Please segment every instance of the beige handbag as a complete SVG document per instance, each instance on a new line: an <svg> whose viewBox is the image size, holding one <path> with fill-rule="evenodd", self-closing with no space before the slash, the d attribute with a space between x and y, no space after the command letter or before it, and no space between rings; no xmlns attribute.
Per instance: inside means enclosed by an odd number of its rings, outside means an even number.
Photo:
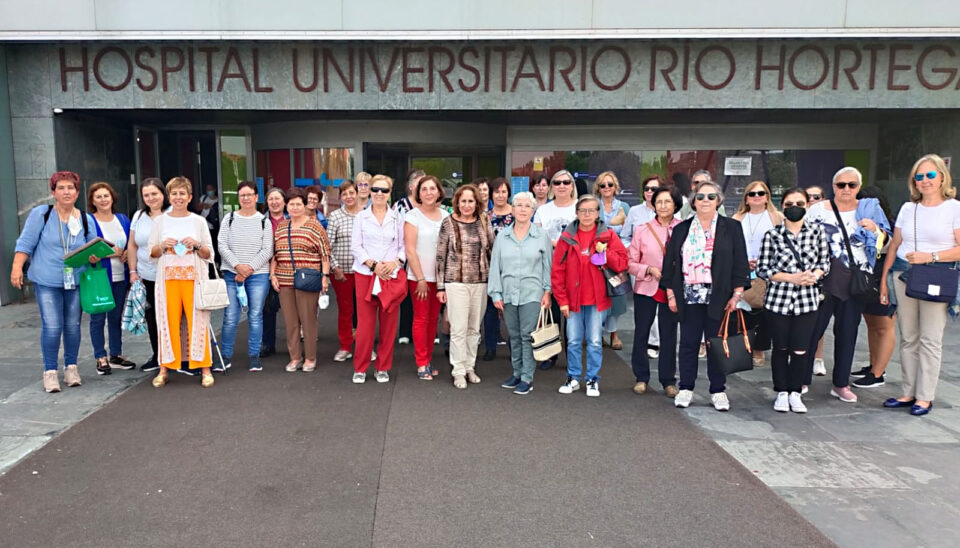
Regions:
<svg viewBox="0 0 960 548"><path fill-rule="evenodd" d="M207 264L204 260L202 269L197 269L197 280L195 286L195 307L200 310L215 310L227 308L229 302L226 284L224 280L219 277L219 272L214 268L215 277L212 280L202 276Z"/></svg>
<svg viewBox="0 0 960 548"><path fill-rule="evenodd" d="M546 361L558 355L562 352L559 324L555 323L552 315L552 311L547 307L541 307L540 313L536 329L531 334L531 341L535 360L540 361Z"/></svg>

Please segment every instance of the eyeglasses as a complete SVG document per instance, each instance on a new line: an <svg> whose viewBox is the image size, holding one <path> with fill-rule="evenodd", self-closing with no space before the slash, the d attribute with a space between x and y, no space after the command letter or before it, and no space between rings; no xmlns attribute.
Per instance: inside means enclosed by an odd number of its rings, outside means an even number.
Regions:
<svg viewBox="0 0 960 548"><path fill-rule="evenodd" d="M597 185L599 189L611 188L615 188L615 183L601 183Z"/></svg>
<svg viewBox="0 0 960 548"><path fill-rule="evenodd" d="M806 207L806 203L801 201L799 202L784 202L783 204L783 208L785 209L791 207L797 206L798 207Z"/></svg>
<svg viewBox="0 0 960 548"><path fill-rule="evenodd" d="M599 208L580 208L576 210L579 213L597 213L599 210Z"/></svg>
<svg viewBox="0 0 960 548"><path fill-rule="evenodd" d="M834 183L834 184L838 189L842 189L847 188L852 189L856 188L861 184L858 182L841 182L843 181Z"/></svg>
<svg viewBox="0 0 960 548"><path fill-rule="evenodd" d="M917 173L914 177L915 181L918 182L922 181L926 176L926 179L932 180L936 178L939 172L936 171L930 171L923 173Z"/></svg>
<svg viewBox="0 0 960 548"><path fill-rule="evenodd" d="M307 202L309 203L313 202L317 202L320 200L316 197L311 197L313 196L309 197L308 196Z"/></svg>
<svg viewBox="0 0 960 548"><path fill-rule="evenodd" d="M675 207L675 204L672 199L666 199L662 200L658 200L655 202L655 206L659 207L660 206L668 206Z"/></svg>
<svg viewBox="0 0 960 548"><path fill-rule="evenodd" d="M238 198L241 199L248 199L256 197L258 195L255 193L247 193L243 194L238 194Z"/></svg>
<svg viewBox="0 0 960 548"><path fill-rule="evenodd" d="M559 186L561 185L565 186L574 184L572 180L556 180L551 183L555 186Z"/></svg>
<svg viewBox="0 0 960 548"><path fill-rule="evenodd" d="M750 197L763 197L767 195L766 191L761 190L759 191L753 191L747 192L747 196Z"/></svg>
<svg viewBox="0 0 960 548"><path fill-rule="evenodd" d="M717 199L718 194L714 193L705 194L701 193L695 194L695 201L700 201L706 199L712 201Z"/></svg>
<svg viewBox="0 0 960 548"><path fill-rule="evenodd" d="M810 194L809 196L811 200L819 200L823 199L823 196L820 194Z"/></svg>
<svg viewBox="0 0 960 548"><path fill-rule="evenodd" d="M659 186L645 186L644 188L644 192L653 192L659 189Z"/></svg>
<svg viewBox="0 0 960 548"><path fill-rule="evenodd" d="M390 189L385 187L371 187L370 190L373 193L377 193L388 194L390 191Z"/></svg>

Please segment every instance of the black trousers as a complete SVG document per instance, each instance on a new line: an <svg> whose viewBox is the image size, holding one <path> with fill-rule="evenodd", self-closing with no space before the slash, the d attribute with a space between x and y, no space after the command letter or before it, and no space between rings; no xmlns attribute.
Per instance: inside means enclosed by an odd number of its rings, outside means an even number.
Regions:
<svg viewBox="0 0 960 548"><path fill-rule="evenodd" d="M770 350L772 346L772 342L771 331L766 321L767 318L765 309L749 312L744 314L745 322L748 330L753 330L754 336L751 340L751 346L752 350Z"/></svg>
<svg viewBox="0 0 960 548"><path fill-rule="evenodd" d="M808 345L808 355L814 355L820 338L824 335L831 318L833 318L834 348L833 382L835 387L844 387L848 386L862 312L862 306L853 297L843 301L831 295L826 295L817 312L817 321ZM812 381L812 371L813 361L811 358L807 369L804 384L810 385Z"/></svg>
<svg viewBox="0 0 960 548"><path fill-rule="evenodd" d="M398 338L406 337L408 339L412 341L413 310L411 297L409 293L407 295L401 303L399 321Z"/></svg>
<svg viewBox="0 0 960 548"><path fill-rule="evenodd" d="M146 289L147 303L150 305L145 314L150 342L153 354L150 360L156 361L158 357L158 334L155 310L155 281L151 281L141 278L141 281Z"/></svg>
<svg viewBox="0 0 960 548"><path fill-rule="evenodd" d="M647 343L652 325L655 317L657 318L660 337L660 354L658 360L658 376L661 386L665 387L676 384L677 361L676 357L678 322L678 315L670 311L667 303L658 303L651 297L634 293L634 314L635 326L631 364L636 381L649 383L650 377L650 360L647 354Z"/></svg>
<svg viewBox="0 0 960 548"><path fill-rule="evenodd" d="M719 331L721 321L710 317L707 312L707 305L685 304L684 309L684 318L680 325L680 341L678 355L678 362L680 378L679 390L693 390L698 374L698 356L701 340L712 337ZM713 394L725 391L726 376L708 352L707 363L707 372L710 383L709 392Z"/></svg>
<svg viewBox="0 0 960 548"><path fill-rule="evenodd" d="M765 322L761 322L769 327L768 331L772 334L773 346L771 364L774 392L800 392L808 369L812 368L812 361L814 354L807 350L818 316L816 311L798 315L784 315L765 310L764 316ZM797 351L805 353L798 355Z"/></svg>

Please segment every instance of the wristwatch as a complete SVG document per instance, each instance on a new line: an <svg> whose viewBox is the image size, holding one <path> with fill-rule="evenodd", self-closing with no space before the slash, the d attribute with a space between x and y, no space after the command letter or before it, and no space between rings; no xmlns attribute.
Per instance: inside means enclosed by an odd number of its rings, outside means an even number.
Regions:
<svg viewBox="0 0 960 548"><path fill-rule="evenodd" d="M377 266L378 262L374 260L372 260L372 265L369 267L371 271L375 270Z"/></svg>
<svg viewBox="0 0 960 548"><path fill-rule="evenodd" d="M939 262L939 257L937 252L933 252L932 254L932 258L933 262Z"/></svg>

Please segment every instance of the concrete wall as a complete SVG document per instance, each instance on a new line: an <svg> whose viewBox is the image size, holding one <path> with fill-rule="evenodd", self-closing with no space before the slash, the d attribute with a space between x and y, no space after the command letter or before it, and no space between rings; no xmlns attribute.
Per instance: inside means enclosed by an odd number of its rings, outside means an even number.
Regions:
<svg viewBox="0 0 960 548"><path fill-rule="evenodd" d="M13 149L6 65L6 48L0 44L0 194L5 198L0 201L0 273L7 273L12 262L13 251L19 231L16 196L17 192L15 177ZM16 291L8 283L9 277L4 275L0 280L0 304L10 303Z"/></svg>
<svg viewBox="0 0 960 548"><path fill-rule="evenodd" d="M55 118L55 132L57 136L56 159L58 169L74 171L81 175L83 185L82 194L77 205L86 210L86 193L90 184L101 181L110 183L118 195L117 206L119 211L129 215L137 204L135 184L131 185L131 175L135 175L135 161L133 129L132 125L89 117L64 114Z"/></svg>
<svg viewBox="0 0 960 548"><path fill-rule="evenodd" d="M0 38L32 37L40 34L115 38L140 34L218 37L252 35L333 37L345 33L371 33L370 38L436 36L449 38L551 35L614 36L661 35L668 29L681 30L685 35L722 30L732 34L773 34L792 29L812 29L822 35L852 33L875 34L912 27L924 27L928 33L960 28L960 11L953 0L808 0L800 2L771 2L767 0L674 0L667 4L654 0L461 0L418 0L412 3L387 0L179 0L5 0L0 7Z"/></svg>

